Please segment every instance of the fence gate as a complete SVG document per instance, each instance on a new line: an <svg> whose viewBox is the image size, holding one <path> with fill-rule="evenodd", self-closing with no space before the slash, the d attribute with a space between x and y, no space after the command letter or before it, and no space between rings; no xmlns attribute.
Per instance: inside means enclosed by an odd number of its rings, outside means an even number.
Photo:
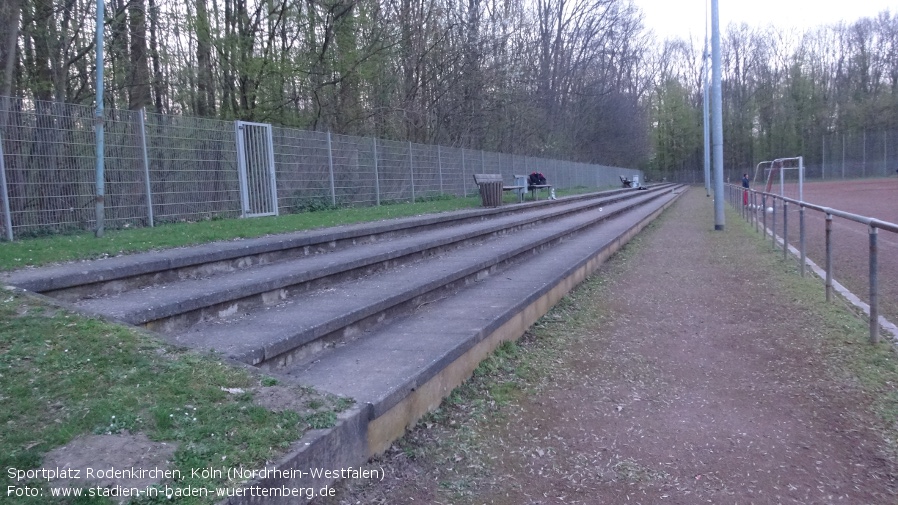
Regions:
<svg viewBox="0 0 898 505"><path fill-rule="evenodd" d="M272 125L266 124L237 121L235 125L238 151L238 167L243 217L250 217L278 215L277 193L272 136Z"/></svg>

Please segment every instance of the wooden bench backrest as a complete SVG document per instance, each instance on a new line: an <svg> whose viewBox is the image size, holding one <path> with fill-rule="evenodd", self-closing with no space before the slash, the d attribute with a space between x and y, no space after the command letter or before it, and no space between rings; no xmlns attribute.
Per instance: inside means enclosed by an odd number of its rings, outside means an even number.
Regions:
<svg viewBox="0 0 898 505"><path fill-rule="evenodd" d="M476 184L479 184L489 182L501 182L504 180L500 174L472 174L474 178Z"/></svg>

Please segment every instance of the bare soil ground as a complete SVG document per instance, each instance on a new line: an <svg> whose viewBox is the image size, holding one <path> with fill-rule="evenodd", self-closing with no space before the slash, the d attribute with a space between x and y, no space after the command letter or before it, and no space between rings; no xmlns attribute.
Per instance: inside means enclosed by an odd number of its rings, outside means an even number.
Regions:
<svg viewBox="0 0 898 505"><path fill-rule="evenodd" d="M710 200L694 189L588 282L541 320L517 347L510 345L387 453L369 464L386 470L384 482L345 482L335 503L468 503L475 504L622 503L731 504L806 503L898 504L898 470L891 440L895 430L875 397L845 361L844 348L865 350L863 322L850 315L831 315L807 294L780 284L788 269L730 213L727 232L714 232ZM884 348L875 365L895 369L895 354ZM883 393L893 394L894 383L886 382Z"/></svg>

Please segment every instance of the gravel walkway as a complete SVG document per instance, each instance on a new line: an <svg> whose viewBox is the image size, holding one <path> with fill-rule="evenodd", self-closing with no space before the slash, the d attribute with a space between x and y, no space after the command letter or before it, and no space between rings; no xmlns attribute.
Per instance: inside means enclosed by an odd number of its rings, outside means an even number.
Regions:
<svg viewBox="0 0 898 505"><path fill-rule="evenodd" d="M566 503L733 503L898 504L898 468L888 455L876 421L856 383L829 367L816 323L785 295L771 292L769 263L757 258L750 238L738 231L714 232L711 204L702 191L692 190L665 215L661 224L642 237L637 252L613 261L598 299L602 306L586 334L571 339L573 348L560 352L551 372L494 415L473 417L466 422L467 435L424 425L410 435L411 444L376 461L391 477L381 484L349 487L342 492L341 503L476 503L527 504Z"/></svg>

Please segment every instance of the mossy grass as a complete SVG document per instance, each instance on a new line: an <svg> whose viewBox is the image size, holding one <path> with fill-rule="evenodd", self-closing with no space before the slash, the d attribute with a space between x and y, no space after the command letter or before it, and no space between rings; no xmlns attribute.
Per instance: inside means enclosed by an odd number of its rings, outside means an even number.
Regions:
<svg viewBox="0 0 898 505"><path fill-rule="evenodd" d="M72 314L26 296L4 291L0 300L0 420L0 467L27 470L41 467L45 453L82 435L101 434L145 433L151 440L178 444L173 466L185 478L170 485L204 487L234 486L238 483L191 476L191 468L232 467L258 468L282 454L309 429L333 426L338 412L350 406L349 401L298 389L316 409L307 412L271 411L252 402L254 388L272 387L272 380L228 364L213 355L204 355L171 347L138 330ZM17 498L15 503L52 503L45 482L31 482L35 486L44 486L43 497ZM183 499L177 503L213 503L212 497ZM3 488L24 483L11 481L6 470L0 479Z"/></svg>
<svg viewBox="0 0 898 505"><path fill-rule="evenodd" d="M818 323L807 331L823 351L830 365L829 370L843 379L845 383L855 385L858 397L858 406L866 405L881 420L884 439L892 445L891 452L898 454L898 415L898 349L895 342L886 334L881 334L881 343L870 344L868 317L836 295L831 303L826 303L824 282L807 268L805 277L801 276L797 257L790 255L784 260L781 247L775 250L771 247L769 238L765 239L734 210L727 208L727 219L736 237L752 245L751 253L764 263L771 273L768 280L771 284L769 289L782 291L793 304L795 310L808 315Z"/></svg>

